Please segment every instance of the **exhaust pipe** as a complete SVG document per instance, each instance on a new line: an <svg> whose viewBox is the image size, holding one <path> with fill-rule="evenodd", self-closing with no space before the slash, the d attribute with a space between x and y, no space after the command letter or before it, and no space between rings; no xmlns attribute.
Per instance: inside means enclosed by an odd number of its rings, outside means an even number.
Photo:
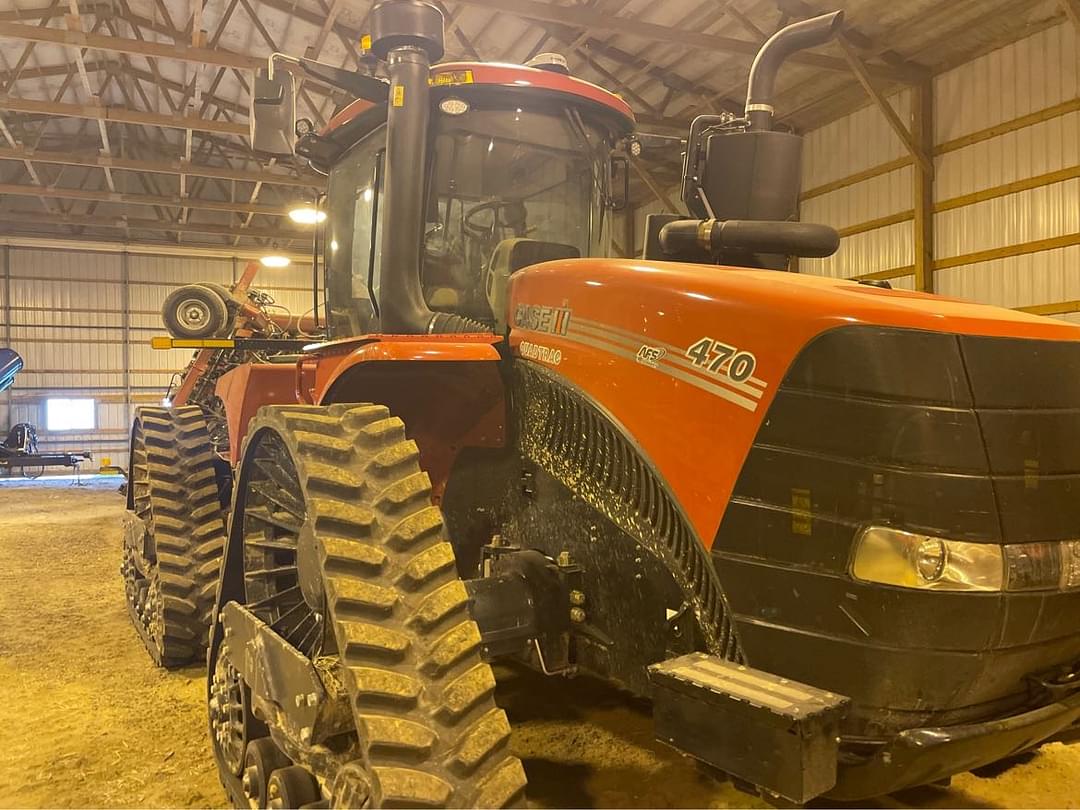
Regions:
<svg viewBox="0 0 1080 810"><path fill-rule="evenodd" d="M431 63L441 58L444 52L443 14L437 7L421 0L383 0L371 10L371 50L387 64L390 82L387 121L384 189L381 210L385 219L381 228L381 283L378 298L381 332L393 334L416 334L487 331L483 325L457 315L433 312L424 300L421 278L424 214L425 170L428 154L430 106L429 101L429 73Z"/></svg>
<svg viewBox="0 0 1080 810"><path fill-rule="evenodd" d="M823 44L835 36L843 20L844 11L835 11L787 26L770 37L758 52L754 60L750 71L745 113L750 123L750 130L770 130L774 111L772 100L776 75L783 62L792 54L798 51Z"/></svg>

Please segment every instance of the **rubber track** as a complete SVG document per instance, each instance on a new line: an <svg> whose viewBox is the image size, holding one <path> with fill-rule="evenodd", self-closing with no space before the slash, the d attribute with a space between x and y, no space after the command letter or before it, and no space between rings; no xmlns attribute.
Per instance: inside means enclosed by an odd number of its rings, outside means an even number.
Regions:
<svg viewBox="0 0 1080 810"><path fill-rule="evenodd" d="M151 654L159 665L169 668L204 660L224 544L224 524L205 417L196 405L172 408L142 407L135 417L141 421L150 479L151 503L148 531L153 534L157 555L157 571L162 599L161 616L156 620L159 627L143 635Z"/></svg>
<svg viewBox="0 0 1080 810"><path fill-rule="evenodd" d="M342 770L334 787L335 805L361 793L363 787L354 784L356 771L364 771L371 783L371 807L505 807L524 803L525 775L519 760L508 752L510 728L504 712L494 704L494 675L479 654L480 638L444 527L441 511L431 503L431 483L419 466L418 448L406 437L403 422L378 405L335 405L327 407L270 406L260 410L248 433L249 438L265 427L278 431L293 455L307 503L306 532L313 531L333 630L341 656L364 758Z"/></svg>

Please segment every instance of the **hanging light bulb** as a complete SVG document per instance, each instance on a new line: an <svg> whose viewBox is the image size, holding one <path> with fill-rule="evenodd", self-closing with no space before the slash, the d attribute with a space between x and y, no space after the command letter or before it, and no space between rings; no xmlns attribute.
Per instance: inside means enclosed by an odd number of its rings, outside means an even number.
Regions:
<svg viewBox="0 0 1080 810"><path fill-rule="evenodd" d="M302 225L312 225L320 223L326 220L327 216L326 212L317 208L309 203L305 203L294 207L288 211L288 216L292 221Z"/></svg>

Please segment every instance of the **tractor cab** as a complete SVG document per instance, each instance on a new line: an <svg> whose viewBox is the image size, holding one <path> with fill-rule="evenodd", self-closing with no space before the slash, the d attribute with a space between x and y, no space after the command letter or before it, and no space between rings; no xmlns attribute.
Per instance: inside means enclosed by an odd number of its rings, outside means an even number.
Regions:
<svg viewBox="0 0 1080 810"><path fill-rule="evenodd" d="M400 261L384 255L380 233L385 228L402 228L385 202L400 182L421 187L420 219L414 224L415 211L408 212L405 228L418 227L415 258L423 303L432 313L466 319L462 331L505 331L506 285L511 273L526 266L555 259L609 257L612 253L612 212L625 206L629 161L619 153L635 124L629 107L613 93L568 75L558 59L546 59L537 66L483 63L445 63L432 66L412 131L424 133L424 166L388 167L388 115L410 105L408 93L377 87L339 111L321 131L300 120L294 150L330 178L323 206L327 214L324 237L318 246L325 269L325 301L329 336L339 338L394 330L383 325L379 305L384 277L401 274ZM290 80L277 71L275 96L282 99L291 93Z"/></svg>
<svg viewBox="0 0 1080 810"><path fill-rule="evenodd" d="M612 157L633 123L619 99L570 77L528 67L456 64L435 67L432 74L428 161L424 180L425 194L420 276L425 301L433 311L463 315L489 327L495 325L507 277L516 269L545 260L611 255L612 209L620 205L613 190L613 176L627 169ZM375 331L382 267L378 235L386 216L381 207L385 177L385 107L364 109L358 101L327 127L345 129L346 146L329 166L325 252L328 321L334 337ZM303 138L297 148L302 152L328 136L324 134ZM582 86L593 91L596 101L581 95Z"/></svg>

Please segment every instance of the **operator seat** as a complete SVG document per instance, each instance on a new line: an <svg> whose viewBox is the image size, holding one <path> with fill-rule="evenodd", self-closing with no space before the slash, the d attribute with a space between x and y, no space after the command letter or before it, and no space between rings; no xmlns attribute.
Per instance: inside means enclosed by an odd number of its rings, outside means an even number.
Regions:
<svg viewBox="0 0 1080 810"><path fill-rule="evenodd" d="M507 327L507 287L510 277L517 271L529 266L552 260L581 258L581 251L572 245L524 238L508 238L500 241L493 252L485 278L485 291L495 319L497 333L501 334L505 332Z"/></svg>

